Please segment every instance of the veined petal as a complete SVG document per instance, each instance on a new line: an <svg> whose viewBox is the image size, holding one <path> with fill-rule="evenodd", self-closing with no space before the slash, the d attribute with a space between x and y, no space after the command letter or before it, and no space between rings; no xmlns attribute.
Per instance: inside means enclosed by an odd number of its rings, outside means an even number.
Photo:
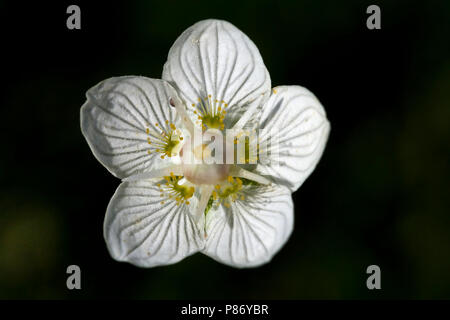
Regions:
<svg viewBox="0 0 450 320"><path fill-rule="evenodd" d="M270 99L263 108L260 124L259 149L260 157L255 172L272 178L275 183L285 185L292 191L296 191L314 169L322 154L328 138L330 127L324 108L314 95L305 88L298 86L281 86L274 89Z"/></svg>
<svg viewBox="0 0 450 320"><path fill-rule="evenodd" d="M157 151L163 139L162 132L169 133L173 128L171 124L178 127L180 120L176 115L175 108L170 106L169 99L177 94L174 89L165 81L142 77L127 76L106 79L87 91L87 102L81 107L81 129L94 155L111 173L120 178L124 178L134 174L168 165L167 158L161 159L162 153Z"/></svg>
<svg viewBox="0 0 450 320"><path fill-rule="evenodd" d="M226 110L224 121L226 128L231 128L245 111L256 106L262 105L269 97L271 84L270 77L256 46L244 33L228 22L219 20L204 20L195 24L183 32L175 42L169 52L167 61L165 65L162 78L175 86L186 103L189 115L198 122L198 113L194 115L193 110L202 111L204 106L208 109L215 106L216 111L219 105L222 110Z"/></svg>
<svg viewBox="0 0 450 320"><path fill-rule="evenodd" d="M293 229L293 204L290 191L282 186L245 186L242 190L243 199L239 197L229 208L222 205L212 207L207 215L206 230L207 235L205 248L201 252L220 262L231 266L241 268L258 266L268 262L287 240Z"/></svg>
<svg viewBox="0 0 450 320"><path fill-rule="evenodd" d="M150 267L171 264L175 263L203 248L204 240L188 210L193 211L197 204L195 197L190 198L190 204L183 203L178 206L174 200L161 197L160 188L153 182L145 181L123 182L116 191L108 206L104 226L104 236L111 256L118 261L125 261L141 267Z"/></svg>
<svg viewBox="0 0 450 320"><path fill-rule="evenodd" d="M135 175L130 176L124 179L121 180L124 181L129 181L127 182L133 181L146 180L158 178L163 178L161 177L172 175L170 174L177 175L183 175L183 171L181 166L179 165L173 165L171 166L162 168L149 171L143 173L139 173Z"/></svg>

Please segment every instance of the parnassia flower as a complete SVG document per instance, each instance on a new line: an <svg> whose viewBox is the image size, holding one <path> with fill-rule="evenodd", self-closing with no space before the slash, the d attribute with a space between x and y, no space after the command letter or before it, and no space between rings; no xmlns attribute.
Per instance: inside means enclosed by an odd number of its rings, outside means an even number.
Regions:
<svg viewBox="0 0 450 320"><path fill-rule="evenodd" d="M235 267L254 267L268 262L287 240L293 228L293 202L290 193L295 192L314 169L322 154L328 137L330 126L323 107L313 94L301 86L281 86L271 89L270 77L257 48L245 34L228 22L217 20L205 20L195 24L182 33L170 50L163 71L162 80L133 76L109 78L87 91L87 102L81 107L81 129L94 155L111 173L123 180L108 205L104 225L104 235L109 252L114 259L145 267L173 264L194 253L201 252L220 262ZM245 141L245 145L253 144L257 146L256 160L263 145L267 161L253 161L251 152L245 151L244 161L239 161L226 138L223 157L231 157L232 163L197 161L217 156L202 139L199 143L195 136L214 132L225 133L229 128L235 131L256 130L261 131L256 143L250 138Z"/></svg>

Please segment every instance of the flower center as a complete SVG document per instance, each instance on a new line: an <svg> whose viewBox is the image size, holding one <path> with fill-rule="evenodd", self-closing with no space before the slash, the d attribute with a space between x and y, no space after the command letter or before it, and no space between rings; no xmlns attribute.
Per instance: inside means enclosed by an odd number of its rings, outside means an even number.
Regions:
<svg viewBox="0 0 450 320"><path fill-rule="evenodd" d="M199 165L191 164L183 164L182 166L184 175L186 179L195 184L204 184L213 185L221 182L225 180L229 173L230 169L230 165L224 164L197 164Z"/></svg>
<svg viewBox="0 0 450 320"><path fill-rule="evenodd" d="M187 200L192 197L196 189L193 186L185 185L179 183L183 176L175 176L172 171L169 176L165 176L166 183L162 185L161 184L157 184L161 193L161 198L168 198L176 201L176 204L179 205L183 203L188 205L191 203ZM164 205L164 200L160 202Z"/></svg>
<svg viewBox="0 0 450 320"><path fill-rule="evenodd" d="M177 129L175 125L166 120L165 124L166 124L165 128L156 123L155 122L155 126L161 129L161 132L157 132L152 130L147 127L146 130L147 136L148 134L147 143L150 145L147 151L149 155L153 152L161 153L161 159L165 159L165 156L171 157L177 154L181 146L180 142L184 139L181 135L181 131Z"/></svg>
<svg viewBox="0 0 450 320"><path fill-rule="evenodd" d="M181 157L183 174L187 180L194 184L199 184L214 185L223 181L228 177L232 165L221 162L216 162L212 151L205 142L192 147L190 143L186 143L183 147L180 153ZM198 163L194 162L198 161Z"/></svg>
<svg viewBox="0 0 450 320"><path fill-rule="evenodd" d="M198 118L197 124L202 126L202 130L204 131L208 129L217 129L224 130L224 120L226 113L225 108L229 105L222 100L212 99L211 95L206 96L208 97L202 98L198 98L198 104L193 103L192 106L194 109L194 114L196 114Z"/></svg>

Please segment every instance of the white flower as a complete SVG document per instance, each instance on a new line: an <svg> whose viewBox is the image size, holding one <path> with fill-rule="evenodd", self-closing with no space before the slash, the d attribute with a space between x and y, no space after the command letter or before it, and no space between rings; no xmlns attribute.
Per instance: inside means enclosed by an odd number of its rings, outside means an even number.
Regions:
<svg viewBox="0 0 450 320"><path fill-rule="evenodd" d="M107 79L87 91L87 102L81 107L81 129L95 157L114 175L123 180L108 205L104 226L104 236L110 253L114 259L145 267L171 264L197 252L201 252L224 264L236 267L251 267L267 263L287 240L293 228L293 205L291 193L298 189L315 167L324 149L330 128L323 107L311 92L299 86L282 86L272 89L270 77L257 48L246 35L228 22L216 20L205 20L197 23L182 33L170 50L161 80L130 76ZM196 133L211 129L223 130L247 128L270 130L276 134L260 136L260 144L275 137L279 145L271 145L273 155L278 154L279 162L274 159L267 164L246 165L232 164L187 164L180 153L204 151L204 146L187 144Z"/></svg>

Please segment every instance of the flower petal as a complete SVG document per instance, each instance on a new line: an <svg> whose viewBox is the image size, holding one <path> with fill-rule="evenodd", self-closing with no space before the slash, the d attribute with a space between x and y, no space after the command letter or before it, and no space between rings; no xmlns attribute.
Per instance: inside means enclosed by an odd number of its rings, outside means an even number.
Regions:
<svg viewBox="0 0 450 320"><path fill-rule="evenodd" d="M275 89L269 100L263 108L260 124L259 140L260 148L260 157L255 172L271 177L278 184L286 185L291 191L296 191L314 169L322 154L328 138L330 127L324 108L313 94L305 88L298 86L282 86ZM264 159L264 154L269 151L269 155ZM267 143L270 139L272 144Z"/></svg>
<svg viewBox="0 0 450 320"><path fill-rule="evenodd" d="M287 188L280 186L244 186L244 200L239 199L231 203L231 207L227 208L222 205L213 208L207 213L206 231L207 235L205 247L203 253L222 263L239 268L258 266L268 262L287 240L293 229L293 204L290 192Z"/></svg>
<svg viewBox="0 0 450 320"><path fill-rule="evenodd" d="M141 267L150 267L175 263L200 250L204 245L204 241L188 210L194 210L197 202L193 196L189 205L183 204L177 206L175 201L168 199L162 205L159 187L152 182L147 181L123 182L116 191L108 206L104 226L104 236L111 256L118 261L125 261Z"/></svg>
<svg viewBox="0 0 450 320"><path fill-rule="evenodd" d="M149 138L153 139L154 134L161 134L161 127L166 131L170 129L166 122L173 123L178 127L180 121L176 116L175 108L169 106L169 97L176 95L175 90L167 83L161 80L130 76L106 79L87 91L87 102L81 107L81 129L92 151L98 160L114 175L120 178L124 178L137 173L159 168L164 165L168 165L167 161L161 159L161 153L155 152L153 147L148 142ZM152 153L148 154L149 149Z"/></svg>
<svg viewBox="0 0 450 320"><path fill-rule="evenodd" d="M189 115L196 121L197 117L193 112L199 103L199 98L203 99L211 95L212 102L223 101L228 105L225 120L226 127L230 128L246 110L255 105L262 105L268 98L271 86L270 77L256 46L244 33L228 22L219 20L204 20L195 24L183 32L175 42L169 52L168 59L165 65L162 78L173 84L187 104Z"/></svg>

